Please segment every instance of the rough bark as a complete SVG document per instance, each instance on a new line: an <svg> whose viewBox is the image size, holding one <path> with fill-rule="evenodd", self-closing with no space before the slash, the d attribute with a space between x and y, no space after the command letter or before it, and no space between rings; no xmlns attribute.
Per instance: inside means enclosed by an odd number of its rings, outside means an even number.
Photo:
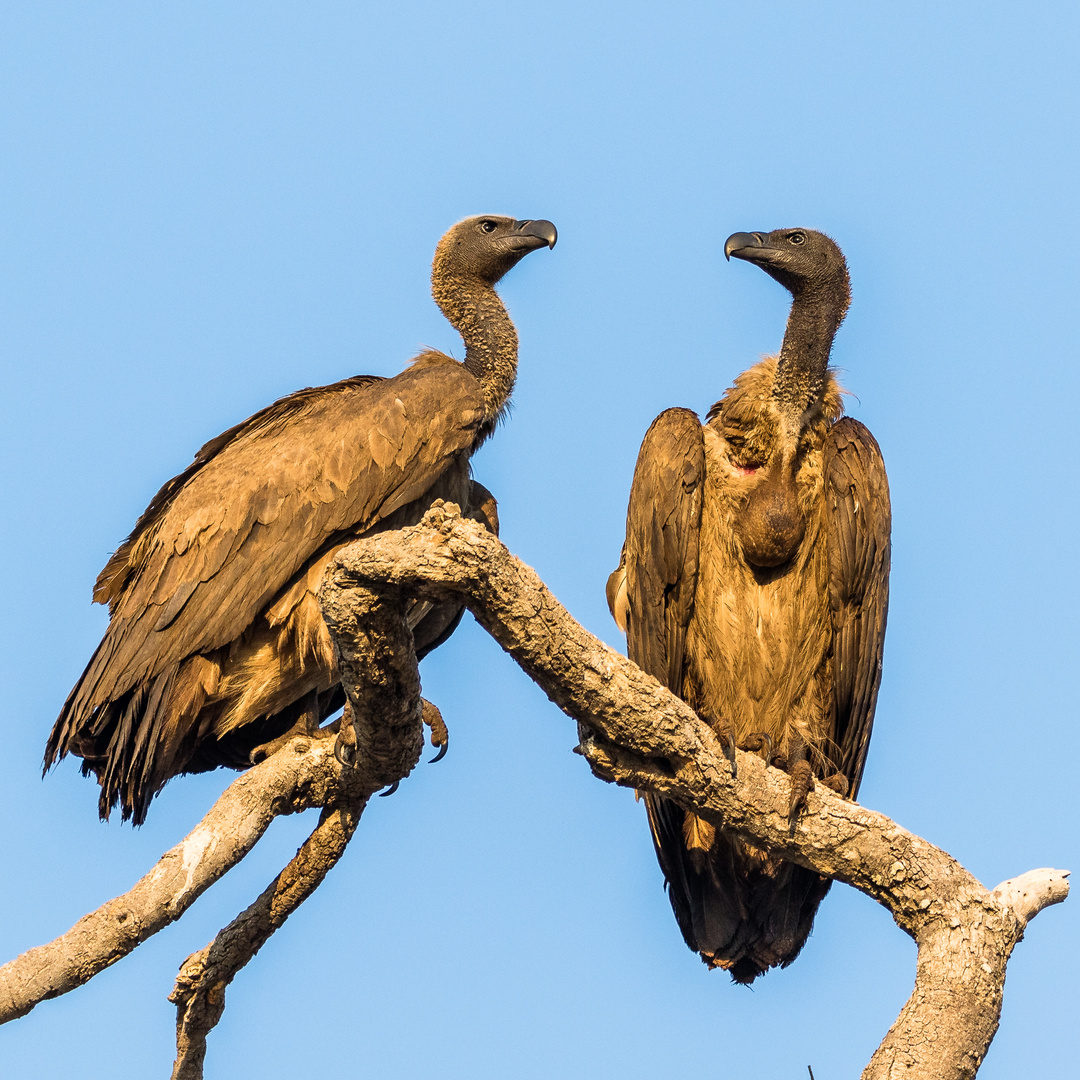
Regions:
<svg viewBox="0 0 1080 1080"><path fill-rule="evenodd" d="M277 754L238 778L221 796L196 828L180 843L168 851L133 888L80 919L69 931L48 944L32 948L0 968L0 1023L20 1017L41 1001L69 992L132 951L140 943L179 918L204 891L248 853L275 817L316 806L333 805L344 795L353 796L353 776L345 775L334 756L331 740L296 739Z"/></svg>
<svg viewBox="0 0 1080 1080"><path fill-rule="evenodd" d="M534 573L488 533L446 506L433 508L420 526L358 542L342 551L323 585L323 603L339 605L341 595L355 588L390 588L435 601L459 592L479 622L565 713L578 721L581 750L598 777L629 787L654 791L755 844L855 887L885 905L918 946L915 991L863 1074L864 1079L960 1080L974 1076L997 1028L1007 961L1028 920L1046 905L1062 901L1068 893L1067 871L1037 870L989 891L946 853L880 815L820 787L809 795L807 807L793 826L788 822L789 779L754 755L738 752L734 772L710 727L656 681L577 624Z"/></svg>
<svg viewBox="0 0 1080 1080"><path fill-rule="evenodd" d="M290 862L258 899L221 931L209 945L190 956L182 966L169 1000L177 1005L177 1054L171 1080L202 1080L207 1036L224 1012L226 987L286 919L320 884L345 851L359 821L363 807L362 803L323 810L318 826Z"/></svg>
<svg viewBox="0 0 1080 1080"><path fill-rule="evenodd" d="M79 920L69 931L48 944L33 948L0 968L0 1024L24 1015L40 1002L77 988L179 917L210 886L249 852L275 817L315 807L338 808L357 818L370 795L401 780L414 767L422 749L421 703L415 655L401 600L360 590L351 597L350 611L326 613L334 628L340 663L349 678L350 707L342 726L356 736L347 740L360 748L354 767L344 767L335 755L334 739L300 736L234 782L184 841L169 850L132 889ZM297 872L303 849L282 875ZM297 889L297 905L312 890ZM318 828L309 843L321 835Z"/></svg>
<svg viewBox="0 0 1080 1080"><path fill-rule="evenodd" d="M83 983L180 915L210 885L248 852L276 814L325 807L317 829L261 897L184 965L172 997L178 1008L178 1055L173 1077L201 1078L206 1034L220 1018L227 983L318 884L342 854L371 793L404 777L416 765L422 745L422 702L411 633L404 619L409 597L440 601L458 593L492 636L578 725L581 751L599 778L656 792L762 847L852 885L886 905L919 946L914 992L863 1075L864 1080L957 1080L974 1076L997 1027L1006 964L1027 923L1040 910L1067 897L1067 871L1034 870L988 891L950 856L884 817L821 788L809 794L806 810L790 825L788 776L739 751L734 771L711 729L690 708L576 623L536 576L483 527L460 517L454 506L436 506L417 527L360 540L342 551L324 581L322 604L334 637L350 707L336 749L354 765L342 767L330 738L298 737L231 785L196 829L131 890L82 919L67 934L0 967L0 1022L23 1015L39 1002Z"/></svg>
<svg viewBox="0 0 1080 1080"><path fill-rule="evenodd" d="M349 698L336 745L336 753L353 764L345 770L349 792L324 809L318 825L294 857L257 900L182 965L170 998L177 1006L177 1053L171 1080L202 1080L207 1035L218 1022L224 1011L226 987L297 907L307 899L345 852L369 797L379 788L399 782L415 766L423 747L420 683L412 635L405 620L406 602L389 589L378 593L358 587L344 604L329 598L323 613L332 631Z"/></svg>

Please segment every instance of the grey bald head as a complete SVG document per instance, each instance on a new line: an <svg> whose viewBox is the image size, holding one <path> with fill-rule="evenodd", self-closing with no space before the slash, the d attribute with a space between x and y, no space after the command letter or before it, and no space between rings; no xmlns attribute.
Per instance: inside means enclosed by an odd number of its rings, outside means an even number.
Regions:
<svg viewBox="0 0 1080 1080"><path fill-rule="evenodd" d="M756 264L791 292L797 298L808 293L829 292L842 309L840 319L850 303L850 284L845 257L837 244L825 234L805 228L786 228L769 232L735 233L726 240L724 249L727 259L733 257Z"/></svg>
<svg viewBox="0 0 1080 1080"><path fill-rule="evenodd" d="M539 219L520 220L500 215L483 215L464 219L453 226L440 241L435 254L433 272L451 277L470 277L493 286L528 253L542 247L554 248L558 231L550 221Z"/></svg>

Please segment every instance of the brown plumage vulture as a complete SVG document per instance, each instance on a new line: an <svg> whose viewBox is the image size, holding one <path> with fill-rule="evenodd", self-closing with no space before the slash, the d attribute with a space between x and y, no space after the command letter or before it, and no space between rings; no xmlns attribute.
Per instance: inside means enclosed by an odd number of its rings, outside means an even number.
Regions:
<svg viewBox="0 0 1080 1080"><path fill-rule="evenodd" d="M833 339L849 305L849 281L844 257L832 239L808 229L783 229L768 233L737 233L727 240L724 254L757 264L791 292L793 300L781 351L743 372L702 423L690 409L672 408L657 417L643 440L632 485L622 560L608 582L608 604L627 636L629 657L693 707L713 727L728 748L752 749L791 774L793 816L816 778L854 797L861 781L879 686L887 607L891 517L887 479L878 445L864 425L842 415L841 390L828 366ZM649 822L676 919L688 946L744 984L799 955L830 882L811 871L768 855L661 798L645 795Z"/></svg>
<svg viewBox="0 0 1080 1080"><path fill-rule="evenodd" d="M45 769L70 753L81 757L84 774L94 773L101 786L99 810L103 819L118 805L123 818L142 823L151 800L172 776L223 766L244 768L256 751L299 725L311 730L343 702L331 642L316 599L324 569L341 545L372 531L414 525L437 498L454 502L498 531L493 498L470 478L470 457L492 432L508 403L516 377L518 335L493 286L528 252L556 244L557 232L549 221L486 216L465 219L448 231L437 246L432 269L432 296L466 344L463 363L436 351L424 351L393 378L361 376L286 396L203 446L191 466L163 487L100 574L92 596L111 610L107 632L67 699L47 743ZM415 604L410 617L420 657L446 639L462 616L462 605Z"/></svg>

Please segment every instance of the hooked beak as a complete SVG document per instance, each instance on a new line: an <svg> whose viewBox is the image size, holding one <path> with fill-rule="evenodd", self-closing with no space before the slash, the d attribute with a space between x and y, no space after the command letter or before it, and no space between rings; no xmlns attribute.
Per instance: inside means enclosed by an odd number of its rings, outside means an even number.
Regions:
<svg viewBox="0 0 1080 1080"><path fill-rule="evenodd" d="M515 234L525 237L533 238L543 243L529 246L546 246L550 249L554 248L558 238L557 229L552 222L543 219L515 221Z"/></svg>
<svg viewBox="0 0 1080 1080"><path fill-rule="evenodd" d="M739 232L731 235L725 243L724 248L725 259L729 260L733 256L740 259L753 262L764 262L773 254L773 249L765 246L763 234Z"/></svg>

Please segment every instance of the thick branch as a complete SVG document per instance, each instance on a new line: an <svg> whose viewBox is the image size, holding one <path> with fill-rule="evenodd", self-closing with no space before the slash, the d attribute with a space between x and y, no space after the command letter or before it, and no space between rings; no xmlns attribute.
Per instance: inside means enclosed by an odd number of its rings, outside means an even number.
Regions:
<svg viewBox="0 0 1080 1080"><path fill-rule="evenodd" d="M364 804L355 804L334 809L324 809L318 825L293 858L256 901L219 932L211 944L189 957L181 967L171 999L177 1006L177 1055L171 1080L202 1080L207 1036L223 1015L226 987L292 913L311 895L344 853L358 823Z"/></svg>
<svg viewBox="0 0 1080 1080"><path fill-rule="evenodd" d="M915 991L865 1072L865 1079L951 1080L973 1076L996 1029L1007 959L1031 917L1067 896L1067 872L1033 871L988 891L951 857L887 819L823 790L812 793L795 827L788 826L788 778L753 755L737 754L737 778L709 726L638 667L579 627L537 577L481 526L460 519L454 506L435 507L421 526L360 541L342 552L323 585L322 604L335 638L350 709L340 749L355 754L356 767L341 769L329 739L298 738L233 784L198 827L130 891L83 919L57 941L30 951L0 969L0 1022L25 1014L39 1001L78 986L180 915L208 886L249 851L275 815L315 806L334 807L276 881L206 949L188 959L178 981L178 1078L199 1076L206 1034L220 1016L225 986L338 859L370 794L408 774L422 749L421 704L411 632L404 621L408 597L439 601L459 593L486 628L564 711L578 720L581 750L598 776L625 785L657 792L761 847L857 887L886 905L919 946Z"/></svg>
<svg viewBox="0 0 1080 1080"><path fill-rule="evenodd" d="M1027 921L1042 905L1021 898L1035 896L1044 904L1063 900L1067 886L1061 873L1041 890L1008 889L993 895L949 855L880 815L818 788L793 829L788 824L789 778L751 754L738 753L736 779L711 729L687 705L575 622L531 569L512 556L496 538L449 506L435 506L420 526L359 541L342 551L326 577L322 601L341 609L353 589L385 588L437 602L459 592L478 620L562 710L580 722L581 749L598 777L627 786L655 791L761 847L858 888L890 908L898 924L920 944L915 992L863 1076L867 1079L902 1075L910 1080L950 1080L973 1076L996 1030L1006 962Z"/></svg>
<svg viewBox="0 0 1080 1080"><path fill-rule="evenodd" d="M360 778L372 791L406 777L419 760L423 747L422 707L419 676L413 638L406 621L406 601L392 589L372 590L359 587L351 591L346 604L336 592L321 598L323 615L333 635L338 662L349 701L342 723L340 742L349 759L354 761Z"/></svg>

